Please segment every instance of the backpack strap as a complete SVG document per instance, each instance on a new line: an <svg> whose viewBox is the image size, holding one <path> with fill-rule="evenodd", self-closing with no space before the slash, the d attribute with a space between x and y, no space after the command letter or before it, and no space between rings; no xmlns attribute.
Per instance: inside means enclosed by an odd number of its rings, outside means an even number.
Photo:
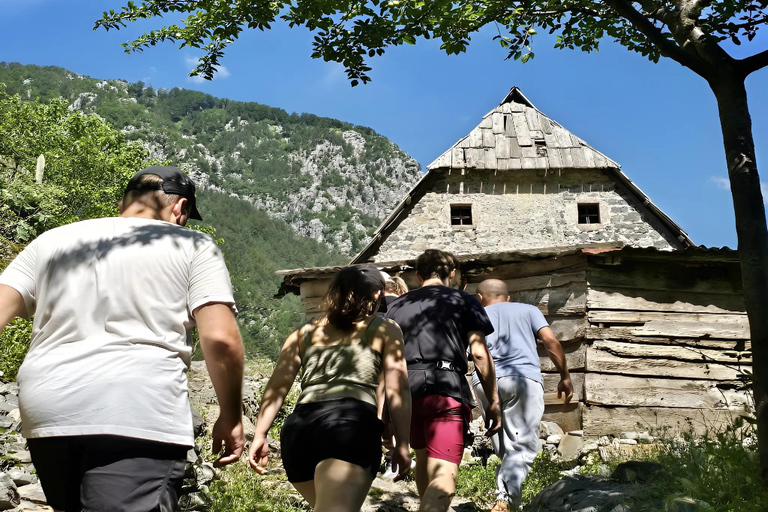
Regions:
<svg viewBox="0 0 768 512"><path fill-rule="evenodd" d="M365 346L369 346L371 341L374 334L383 323L385 318L377 315L370 321L368 326L363 334L361 341L361 345Z"/></svg>
<svg viewBox="0 0 768 512"><path fill-rule="evenodd" d="M300 345L300 357L303 361L306 350L312 345L311 340L312 342L312 336L315 332L316 326L311 326L311 322L307 324L304 324L308 327L304 334L303 338Z"/></svg>

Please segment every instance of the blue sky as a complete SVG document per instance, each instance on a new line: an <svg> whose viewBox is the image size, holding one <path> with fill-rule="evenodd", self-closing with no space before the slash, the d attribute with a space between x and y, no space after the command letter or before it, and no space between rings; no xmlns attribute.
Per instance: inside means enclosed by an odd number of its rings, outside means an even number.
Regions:
<svg viewBox="0 0 768 512"><path fill-rule="evenodd" d="M157 88L186 87L237 100L258 102L296 112L308 112L371 127L388 137L425 166L478 124L481 117L501 100L511 86L517 85L540 110L622 165L623 170L700 245L736 247L731 197L727 188L725 160L715 101L705 81L670 60L655 64L606 41L598 54L553 50L551 38L541 37L535 41L536 58L527 64L504 60L505 54L488 32L475 36L467 54L447 57L432 40L390 50L385 56L371 60L373 83L351 89L340 65L311 59L311 33L277 24L270 33L250 32L234 44L222 62L225 68L214 81L202 83L187 76L196 54L169 44L149 49L141 54L125 55L119 45L151 26L140 25L116 32L92 31L93 23L105 9L117 9L125 3L118 0L0 0L0 61L59 66L96 78L120 78L132 81L143 80ZM768 69L749 77L748 87L758 161L768 176ZM753 42L733 51L754 52L768 48L768 33L761 33Z"/></svg>

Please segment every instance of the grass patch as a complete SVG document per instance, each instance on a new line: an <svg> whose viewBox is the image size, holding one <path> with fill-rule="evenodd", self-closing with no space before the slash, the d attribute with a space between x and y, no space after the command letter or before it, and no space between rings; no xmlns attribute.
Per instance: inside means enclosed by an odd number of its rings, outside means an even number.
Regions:
<svg viewBox="0 0 768 512"><path fill-rule="evenodd" d="M209 497L211 501L210 512L304 512L309 508L303 500L281 489L277 483L270 480L270 476L257 475L248 465L241 461L227 468L222 474L222 479L213 482Z"/></svg>
<svg viewBox="0 0 768 512"><path fill-rule="evenodd" d="M456 495L472 500L476 504L488 507L495 503L496 499L496 469L500 463L498 457L492 456L484 467L481 463L473 464L468 464L460 466L457 477L456 491Z"/></svg>

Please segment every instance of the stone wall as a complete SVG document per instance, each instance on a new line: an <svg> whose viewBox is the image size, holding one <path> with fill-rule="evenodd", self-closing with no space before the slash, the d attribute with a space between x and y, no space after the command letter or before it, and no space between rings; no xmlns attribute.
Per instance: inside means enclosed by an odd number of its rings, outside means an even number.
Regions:
<svg viewBox="0 0 768 512"><path fill-rule="evenodd" d="M438 248L460 254L505 251L615 241L638 247L655 247L659 249L672 249L680 245L666 228L611 177L600 170L588 171L564 170L504 172L469 170L463 174L458 171L443 175L427 193L415 203L410 213L382 245L374 261L389 261L413 258L427 248ZM601 224L578 224L578 203L600 203ZM451 226L451 204L472 204L472 226Z"/></svg>

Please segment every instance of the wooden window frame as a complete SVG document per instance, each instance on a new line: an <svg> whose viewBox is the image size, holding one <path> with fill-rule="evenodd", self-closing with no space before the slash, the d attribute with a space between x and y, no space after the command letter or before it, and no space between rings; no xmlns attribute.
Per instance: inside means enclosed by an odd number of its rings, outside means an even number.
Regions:
<svg viewBox="0 0 768 512"><path fill-rule="evenodd" d="M465 228L474 226L474 220L472 210L472 203L458 203L450 205L450 223L453 228ZM454 220L460 221L455 224Z"/></svg>
<svg viewBox="0 0 768 512"><path fill-rule="evenodd" d="M598 225L602 224L602 217L599 203L586 202L582 203L577 203L577 223L582 226ZM582 208L590 208L590 211L583 212ZM595 215L598 221L594 222L593 219ZM586 219L583 223L582 219Z"/></svg>

